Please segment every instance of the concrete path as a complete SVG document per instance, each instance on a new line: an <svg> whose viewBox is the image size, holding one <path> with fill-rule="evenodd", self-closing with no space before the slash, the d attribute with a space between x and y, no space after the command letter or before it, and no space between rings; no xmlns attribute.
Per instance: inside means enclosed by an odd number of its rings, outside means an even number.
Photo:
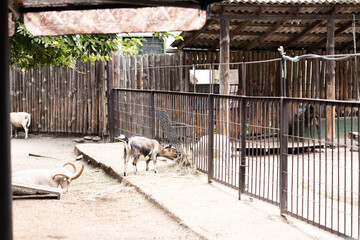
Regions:
<svg viewBox="0 0 360 240"><path fill-rule="evenodd" d="M155 175L150 162L150 171L145 172L145 162L138 162L139 175L135 176L130 162L128 168L128 176L123 179L123 143L102 143L100 144L80 144L75 147L76 151L84 156L84 160L102 169L110 175L133 186L148 199L156 204L182 224L193 230L205 239L293 239L303 240L308 239L342 239L334 235L288 216L284 217L280 216L278 207L255 199L252 202L246 194L240 202L237 198L237 191L228 188L216 183L208 184L206 174L183 170L169 161L159 161L158 167L159 173Z"/></svg>

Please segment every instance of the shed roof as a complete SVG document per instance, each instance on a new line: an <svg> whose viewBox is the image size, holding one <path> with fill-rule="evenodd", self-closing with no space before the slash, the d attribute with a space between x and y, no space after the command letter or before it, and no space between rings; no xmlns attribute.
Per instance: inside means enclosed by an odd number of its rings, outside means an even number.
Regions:
<svg viewBox="0 0 360 240"><path fill-rule="evenodd" d="M215 50L219 48L220 23L220 19L229 19L230 23L230 46L231 50L275 50L281 45L289 49L307 49L311 51L324 48L326 44L327 22L328 19L334 19L336 28L335 33L335 48L339 50L353 48L353 30L356 34L357 45L359 44L360 34L360 0L346 0L342 1L334 0L322 0L318 1L302 0L229 0L221 3L215 3L211 5L211 11L203 28L197 31L184 31L181 34L185 41L177 40L171 46L183 49L200 49ZM352 24L355 23L355 31Z"/></svg>

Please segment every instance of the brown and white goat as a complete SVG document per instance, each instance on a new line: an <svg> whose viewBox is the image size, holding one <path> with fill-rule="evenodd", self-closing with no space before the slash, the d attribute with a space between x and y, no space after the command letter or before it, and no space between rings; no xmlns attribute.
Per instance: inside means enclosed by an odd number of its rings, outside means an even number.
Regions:
<svg viewBox="0 0 360 240"><path fill-rule="evenodd" d="M136 176L138 173L137 167L137 163L142 156L146 162L146 171L150 170L149 169L149 163L151 159L154 164L154 170L156 174L158 172L156 167L157 157L160 156L168 158L173 159L177 157L177 151L169 145L164 147L162 145L161 146L157 140L139 136L133 136L128 138L123 135L116 138L116 139L121 141L125 143L124 152L124 176L128 175L127 174L127 165L130 158L132 158L132 162Z"/></svg>

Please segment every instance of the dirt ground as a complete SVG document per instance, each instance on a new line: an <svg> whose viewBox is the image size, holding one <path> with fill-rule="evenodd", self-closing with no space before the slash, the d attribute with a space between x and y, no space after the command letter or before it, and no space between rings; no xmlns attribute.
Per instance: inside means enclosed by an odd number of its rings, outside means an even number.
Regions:
<svg viewBox="0 0 360 240"><path fill-rule="evenodd" d="M50 199L13 200L13 225L14 239L105 239L200 239L200 237L181 225L170 217L162 210L155 206L132 188L124 185L106 175L103 171L86 164L82 161L75 161L74 147L76 137L59 137L55 135L38 135L30 134L28 140L24 140L20 132L20 138L11 140L12 166L12 171L35 168L56 168L61 166L66 162L73 162L79 167L84 163L85 169L81 177L73 182L68 192L62 196L60 200ZM31 157L29 153L47 156L50 157Z"/></svg>

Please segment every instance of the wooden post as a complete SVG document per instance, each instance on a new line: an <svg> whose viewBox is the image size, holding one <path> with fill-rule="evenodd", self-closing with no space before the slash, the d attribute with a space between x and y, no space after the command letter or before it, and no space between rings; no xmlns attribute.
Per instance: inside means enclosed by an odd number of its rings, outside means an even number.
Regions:
<svg viewBox="0 0 360 240"><path fill-rule="evenodd" d="M220 94L224 94L228 95L229 93L229 73L230 51L230 47L229 26L229 20L223 19L221 19L220 28L220 81Z"/></svg>
<svg viewBox="0 0 360 240"><path fill-rule="evenodd" d="M3 115L2 118L2 124L0 134L3 143L0 151L2 158L0 170L1 174L0 175L0 214L2 222L0 229L0 239L13 239L12 210L12 202L11 195L12 197L11 182L11 163L10 140L10 133L9 129L10 123L9 115L10 111L9 76L9 47L8 24L8 1L1 1L0 4L1 8L0 21L0 69L1 67L0 75L2 80L0 84L1 85L0 92L1 90L0 99L1 97L0 106L0 110Z"/></svg>
<svg viewBox="0 0 360 240"><path fill-rule="evenodd" d="M229 73L230 53L230 47L229 24L229 20L223 19L221 19L220 26L220 94L228 95L229 93ZM221 115L225 121L222 127L224 135L229 136L229 128L227 123L229 123L229 108L228 101L226 101L226 102L221 108L223 109L220 109Z"/></svg>
<svg viewBox="0 0 360 240"><path fill-rule="evenodd" d="M335 98L335 63L332 59L332 61L327 61L326 78L326 98L332 100L336 99ZM327 106L326 109L326 123L327 121L326 128L326 140L328 141L332 141L335 133L335 107ZM334 30L335 28L335 24L333 19L329 19L327 23L327 37L326 54L329 55L333 55L335 52L335 34Z"/></svg>

